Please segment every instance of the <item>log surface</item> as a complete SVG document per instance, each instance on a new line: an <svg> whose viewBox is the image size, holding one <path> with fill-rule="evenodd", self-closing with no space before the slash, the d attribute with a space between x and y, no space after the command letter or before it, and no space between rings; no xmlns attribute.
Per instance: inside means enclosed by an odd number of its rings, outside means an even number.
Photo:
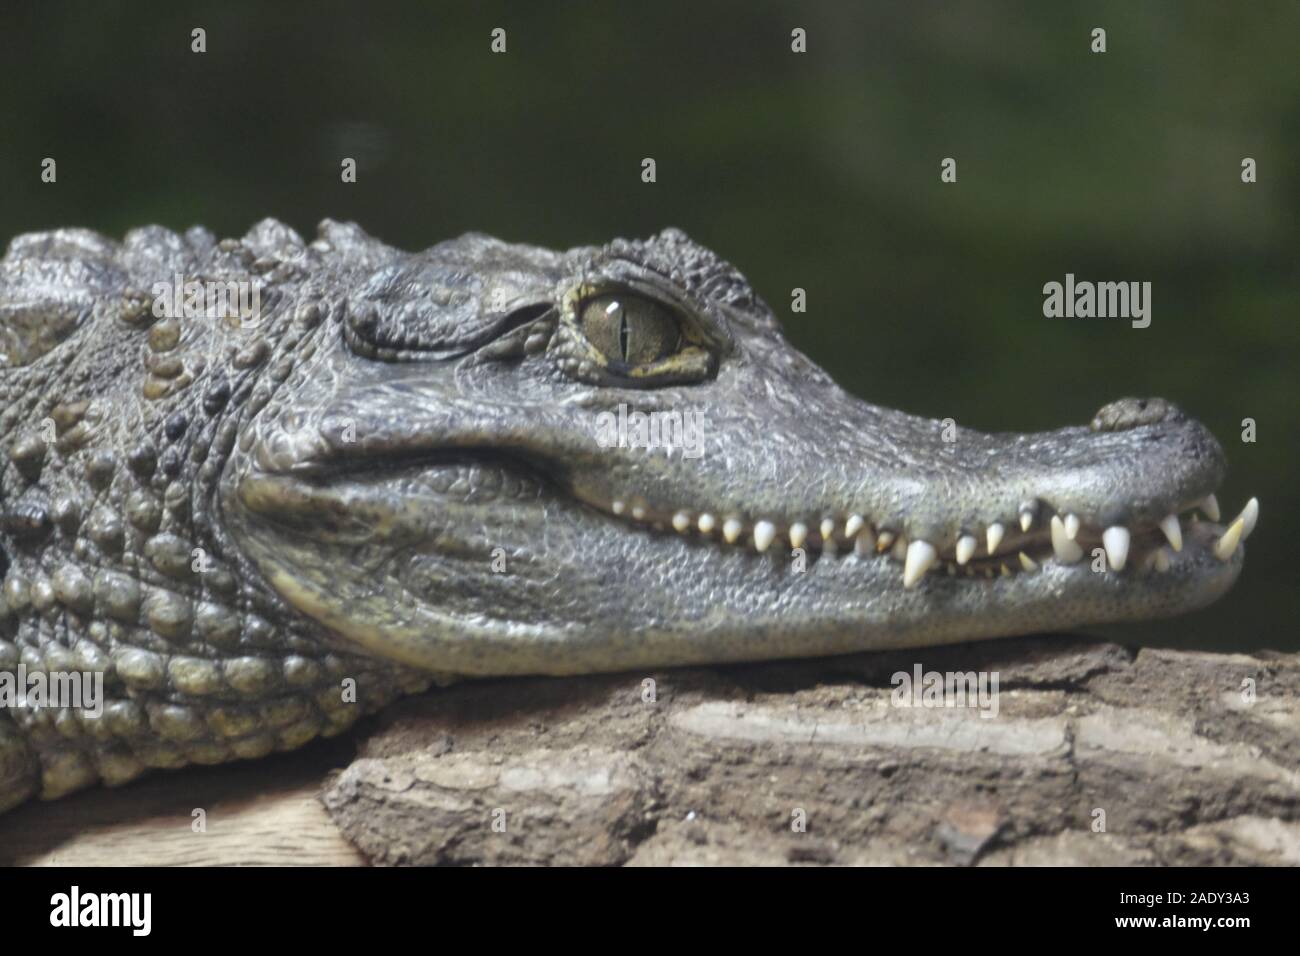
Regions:
<svg viewBox="0 0 1300 956"><path fill-rule="evenodd" d="M50 803L30 802L0 817L0 865L111 866L154 865L360 865L366 861L338 830L318 799L322 784L331 772L347 765L356 751L352 740L319 741L299 751L265 760L161 772L117 789L94 788ZM196 831L194 810L203 810L203 829Z"/></svg>
<svg viewBox="0 0 1300 956"><path fill-rule="evenodd" d="M0 863L130 864L834 864L1300 864L1300 655L1231 655L1128 648L1070 637L1050 636L944 648L805 661L577 678L496 680L462 684L403 701L347 738L256 762L162 773L118 790L91 790L51 804L31 803L0 818ZM997 673L997 709L897 706L892 677L924 670ZM195 807L207 811L207 832L192 832Z"/></svg>
<svg viewBox="0 0 1300 956"><path fill-rule="evenodd" d="M1300 658L1142 650L1066 637L1043 637L946 648L772 664L576 679L499 681L455 687L397 705L322 797L341 830L372 862L392 864L1300 864ZM983 717L978 708L896 707L892 675L924 670L998 672L997 716ZM646 678L654 680L654 700L645 699Z"/></svg>

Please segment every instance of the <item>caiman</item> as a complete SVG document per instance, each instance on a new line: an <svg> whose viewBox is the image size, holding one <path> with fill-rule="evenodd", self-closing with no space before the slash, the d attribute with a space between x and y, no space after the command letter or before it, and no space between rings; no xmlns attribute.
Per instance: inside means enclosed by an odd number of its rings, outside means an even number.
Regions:
<svg viewBox="0 0 1300 956"><path fill-rule="evenodd" d="M782 336L776 317L736 269L680 232L558 252L471 233L412 254L387 246L353 225L324 221L314 242L269 219L238 240L149 226L115 240L69 228L14 238L0 267L0 674L102 676L102 714L72 703L0 707L0 809L98 784L119 785L149 770L265 756L341 730L400 695L453 679L491 675L558 675L925 646L1177 614L1213 602L1236 580L1259 508L1253 499L1225 528L1214 493L1226 469L1223 451L1208 430L1167 400L1125 398L1103 406L1089 424L1039 434L988 434L867 404L844 391Z"/></svg>

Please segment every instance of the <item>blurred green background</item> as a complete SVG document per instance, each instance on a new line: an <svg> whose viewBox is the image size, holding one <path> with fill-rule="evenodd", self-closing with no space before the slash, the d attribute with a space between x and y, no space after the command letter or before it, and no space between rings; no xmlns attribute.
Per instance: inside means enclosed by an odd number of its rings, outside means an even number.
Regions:
<svg viewBox="0 0 1300 956"><path fill-rule="evenodd" d="M1128 641L1225 649L1300 648L1293 542L1300 542L1296 479L1300 192L1300 2L914 3L334 3L6 3L1 18L0 236L75 224L114 234L154 221L178 229L200 222L225 237L274 215L310 237L321 217L354 220L390 243L416 249L471 229L558 248L680 227L736 264L784 319L788 336L850 390L874 402L987 430L1034 430L1087 421L1101 404L1126 394L1168 396L1208 424L1226 446L1232 470L1219 498L1230 517L1255 493L1263 510L1242 580L1226 600L1195 616L1107 633ZM1136 331L1120 320L1044 319L1041 287L1070 271L1082 279L1152 281L1153 325ZM808 290L808 313L789 315L791 288ZM358 183L339 182L343 156L359 160ZM40 160L57 158L58 184L40 183ZM940 183L941 158L958 160L958 183ZM1089 52L1091 28L1106 28L1108 53ZM206 28L208 53L190 53L191 28ZM507 29L507 54L488 51L492 28ZM791 53L790 30L807 30L808 53ZM1258 421L1258 443L1239 441L1244 417ZM1241 183L1240 161L1255 158L1259 182ZM641 183L640 161L657 160L658 182Z"/></svg>

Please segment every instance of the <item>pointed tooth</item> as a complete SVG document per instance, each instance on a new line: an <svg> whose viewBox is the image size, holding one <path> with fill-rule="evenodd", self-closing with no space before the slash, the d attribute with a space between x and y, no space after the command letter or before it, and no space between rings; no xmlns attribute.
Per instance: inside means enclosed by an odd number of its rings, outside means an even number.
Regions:
<svg viewBox="0 0 1300 956"><path fill-rule="evenodd" d="M977 541L972 535L963 535L957 540L955 552L956 561L958 565L965 565L974 554L977 546Z"/></svg>
<svg viewBox="0 0 1300 956"><path fill-rule="evenodd" d="M880 554L890 549L894 542L896 537L896 533L889 531L882 531L877 538L876 549Z"/></svg>
<svg viewBox="0 0 1300 956"><path fill-rule="evenodd" d="M623 515L626 509L626 504L621 500L615 499L611 505L611 511L617 516Z"/></svg>
<svg viewBox="0 0 1300 956"><path fill-rule="evenodd" d="M1012 573L1010 567L1005 563L1000 564L1000 572L1002 577L1010 577Z"/></svg>
<svg viewBox="0 0 1300 956"><path fill-rule="evenodd" d="M1076 540L1080 526L1080 519L1075 514L1068 514L1064 520L1064 528L1066 536L1072 541Z"/></svg>
<svg viewBox="0 0 1300 956"><path fill-rule="evenodd" d="M774 539L776 531L774 524L768 521L760 520L754 525L753 532L753 539L756 550L761 553L765 551Z"/></svg>
<svg viewBox="0 0 1300 956"><path fill-rule="evenodd" d="M1068 536L1064 523L1060 517L1055 515L1051 518L1050 529L1053 551L1057 561L1064 564L1071 564L1080 560L1083 556L1082 548Z"/></svg>
<svg viewBox="0 0 1300 956"><path fill-rule="evenodd" d="M743 530L743 524L738 518L729 518L724 521L723 528L723 536L727 543L732 544L738 539Z"/></svg>
<svg viewBox="0 0 1300 956"><path fill-rule="evenodd" d="M1037 502L1024 502L1019 509L1019 521L1022 532L1028 532L1034 521L1037 509Z"/></svg>
<svg viewBox="0 0 1300 956"><path fill-rule="evenodd" d="M1120 571L1124 568L1129 550L1130 538L1130 531L1124 526L1113 526L1103 531L1103 544L1106 552L1108 563L1113 570Z"/></svg>
<svg viewBox="0 0 1300 956"><path fill-rule="evenodd" d="M1157 549L1154 554L1153 563L1154 570L1159 573L1163 573L1168 571L1171 565L1171 558L1169 552L1163 547Z"/></svg>
<svg viewBox="0 0 1300 956"><path fill-rule="evenodd" d="M821 521L819 530L823 541L834 541L835 522L831 518L826 518Z"/></svg>
<svg viewBox="0 0 1300 956"><path fill-rule="evenodd" d="M850 515L845 524L844 535L848 540L853 540L865 526L865 521L861 515L855 514Z"/></svg>
<svg viewBox="0 0 1300 956"><path fill-rule="evenodd" d="M1021 550L1018 556L1022 569L1027 572L1033 572L1039 570L1039 565Z"/></svg>
<svg viewBox="0 0 1300 956"><path fill-rule="evenodd" d="M699 518L697 524L698 530L703 534L709 534L716 528L716 519L711 513L702 513Z"/></svg>
<svg viewBox="0 0 1300 956"><path fill-rule="evenodd" d="M1183 544L1181 528L1177 514L1170 514L1160 521L1159 526L1175 552L1181 552Z"/></svg>
<svg viewBox="0 0 1300 956"><path fill-rule="evenodd" d="M988 554L991 556L995 553L1003 538L1005 531L1004 526L1000 523L996 522L988 526L986 534Z"/></svg>
<svg viewBox="0 0 1300 956"><path fill-rule="evenodd" d="M1198 505L1200 509L1211 521L1218 522L1221 517L1221 513L1218 501L1215 495L1211 493L1204 498Z"/></svg>
<svg viewBox="0 0 1300 956"><path fill-rule="evenodd" d="M904 588L912 588L937 561L937 551L931 544L922 540L914 540L907 546L904 573Z"/></svg>
<svg viewBox="0 0 1300 956"><path fill-rule="evenodd" d="M1245 516L1241 515L1233 522L1214 546L1215 556L1222 561L1226 561L1230 559L1236 550L1243 536L1245 525Z"/></svg>
<svg viewBox="0 0 1300 956"><path fill-rule="evenodd" d="M908 542L904 537L899 537L895 542L891 551L891 557L895 560L901 562L905 562L908 549Z"/></svg>
<svg viewBox="0 0 1300 956"><path fill-rule="evenodd" d="M1252 497L1247 503L1240 516L1244 521L1244 526L1242 536L1243 541L1249 537L1255 528L1258 519L1259 509L1259 504L1257 498Z"/></svg>
<svg viewBox="0 0 1300 956"><path fill-rule="evenodd" d="M680 533L685 533L691 528L692 524L690 515L684 511L678 511L673 515L672 522L674 529Z"/></svg>
<svg viewBox="0 0 1300 956"><path fill-rule="evenodd" d="M641 521L645 519L647 513L645 507L641 505L634 505L631 510L631 513L634 520Z"/></svg>
<svg viewBox="0 0 1300 956"><path fill-rule="evenodd" d="M795 522L789 527L788 532L789 541L793 549L802 548L806 540L808 533L807 525L801 522Z"/></svg>
<svg viewBox="0 0 1300 956"><path fill-rule="evenodd" d="M855 539L854 546L854 550L855 554L861 557L865 557L869 556L873 553L875 541L874 537L869 530L865 530Z"/></svg>

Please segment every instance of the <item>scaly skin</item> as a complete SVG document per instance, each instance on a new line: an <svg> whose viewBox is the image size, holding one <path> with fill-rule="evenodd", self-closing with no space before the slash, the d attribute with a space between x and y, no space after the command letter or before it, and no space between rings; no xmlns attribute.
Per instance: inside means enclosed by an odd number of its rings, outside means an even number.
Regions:
<svg viewBox="0 0 1300 956"><path fill-rule="evenodd" d="M48 799L99 781L117 785L149 769L260 756L341 729L400 694L460 676L575 673L936 644L1184 612L1214 600L1237 578L1255 505L1227 530L1208 521L1174 522L1174 543L1156 528L1211 496L1225 469L1222 451L1205 429L1165 401L1125 399L1102 408L1090 426L1034 435L986 435L866 404L846 394L782 338L772 313L735 270L679 233L561 253L469 235L412 255L391 249L352 226L326 222L311 245L270 219L239 241L142 228L118 244L80 229L17 238L0 267L0 573L0 670L102 671L109 700L99 720L69 709L0 711L0 810L36 794ZM261 310L254 328L226 317L157 317L154 283L185 279L260 282ZM622 446L598 439L618 408L699 416L698 455ZM1092 556L1104 544L1121 571Z"/></svg>

